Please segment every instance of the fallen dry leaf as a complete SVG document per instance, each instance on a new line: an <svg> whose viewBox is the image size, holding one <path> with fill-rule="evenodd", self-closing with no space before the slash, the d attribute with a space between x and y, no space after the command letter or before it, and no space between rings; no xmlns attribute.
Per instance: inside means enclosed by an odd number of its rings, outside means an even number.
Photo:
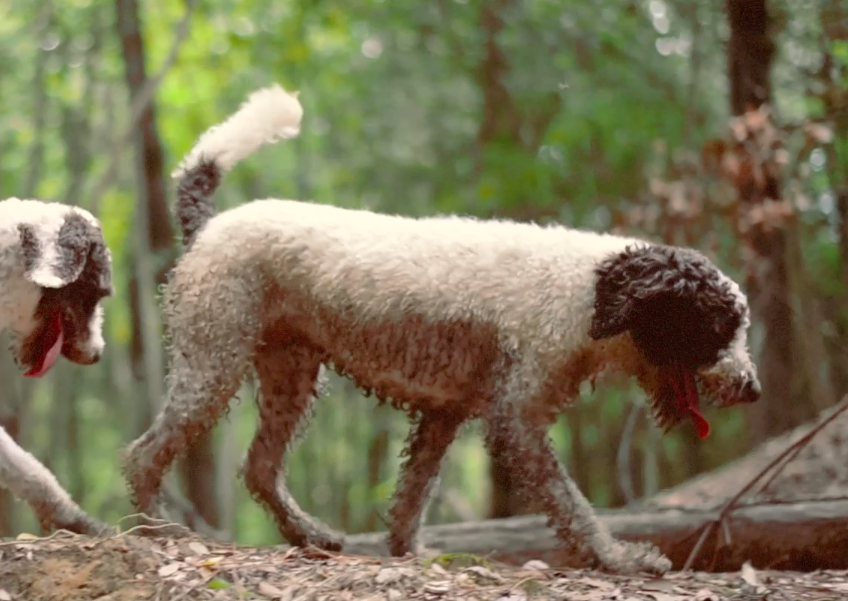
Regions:
<svg viewBox="0 0 848 601"><path fill-rule="evenodd" d="M647 591L656 591L669 593L675 590L677 584L670 580L658 579L645 582L642 586L643 589Z"/></svg>
<svg viewBox="0 0 848 601"><path fill-rule="evenodd" d="M387 592L387 596L390 601L400 601L403 597L403 593L394 588L390 588Z"/></svg>
<svg viewBox="0 0 848 601"><path fill-rule="evenodd" d="M696 592L695 597L695 601L720 601L720 597L715 593L708 589L704 588Z"/></svg>
<svg viewBox="0 0 848 601"><path fill-rule="evenodd" d="M689 597L657 591L649 591L645 593L656 601L683 601Z"/></svg>
<svg viewBox="0 0 848 601"><path fill-rule="evenodd" d="M577 579L577 582L586 585L606 591L612 591L617 587L613 583L606 581L585 577Z"/></svg>
<svg viewBox="0 0 848 601"><path fill-rule="evenodd" d="M188 546L196 555L200 556L209 554L209 549L202 542L192 541Z"/></svg>
<svg viewBox="0 0 848 601"><path fill-rule="evenodd" d="M257 587L257 591L262 595L266 597L277 599L281 598L285 595L284 591L278 588L272 584L265 581L259 583Z"/></svg>
<svg viewBox="0 0 848 601"><path fill-rule="evenodd" d="M843 592L848 592L848 583L838 583L828 584L827 587L830 590L838 591Z"/></svg>
<svg viewBox="0 0 848 601"><path fill-rule="evenodd" d="M204 560L201 565L210 568L217 566L224 558L221 556L214 556Z"/></svg>
<svg viewBox="0 0 848 601"><path fill-rule="evenodd" d="M432 594L440 595L445 594L449 592L451 588L451 582L446 580L444 581L434 581L425 583L424 588L425 592Z"/></svg>
<svg viewBox="0 0 848 601"><path fill-rule="evenodd" d="M750 563L747 560L741 567L741 577L746 583L755 589L757 593L762 593L767 590L760 581L756 571Z"/></svg>
<svg viewBox="0 0 848 601"><path fill-rule="evenodd" d="M471 566L462 571L474 574L482 578L491 580L497 582L501 582L502 578L490 570L484 567L480 566Z"/></svg>
<svg viewBox="0 0 848 601"><path fill-rule="evenodd" d="M399 580L402 576L402 572L396 568L382 568L377 574L375 578L375 583L379 585L387 584Z"/></svg>
<svg viewBox="0 0 848 601"><path fill-rule="evenodd" d="M182 566L180 563L173 563L167 564L158 569L158 575L161 577L166 577L174 574L180 570Z"/></svg>
<svg viewBox="0 0 848 601"><path fill-rule="evenodd" d="M549 569L550 567L548 564L541 560L533 559L523 564L522 569L529 570L536 570L540 571Z"/></svg>

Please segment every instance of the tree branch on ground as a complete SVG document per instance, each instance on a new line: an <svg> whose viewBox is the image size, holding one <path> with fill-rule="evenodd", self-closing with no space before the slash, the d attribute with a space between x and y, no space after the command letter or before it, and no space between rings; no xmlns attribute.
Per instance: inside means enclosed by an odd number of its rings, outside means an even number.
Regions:
<svg viewBox="0 0 848 601"><path fill-rule="evenodd" d="M814 569L848 569L848 555L844 553L844 540L848 539L848 499L780 504L763 504L738 507L725 522L726 527L720 532L725 544L713 531L716 546L713 556L694 561L693 568L735 572L746 560L759 568L807 571ZM538 558L555 567L584 567L591 564L591 558L583 552L560 547L544 516L533 515L508 518L428 526L421 530L421 540L431 554L474 554L517 565ZM633 541L646 541L658 546L679 571L686 561L696 538L705 525L716 521L722 512L715 510L689 510L679 508L640 512L624 509L598 511L599 518L617 538ZM385 532L355 535L346 537L344 554L386 556Z"/></svg>

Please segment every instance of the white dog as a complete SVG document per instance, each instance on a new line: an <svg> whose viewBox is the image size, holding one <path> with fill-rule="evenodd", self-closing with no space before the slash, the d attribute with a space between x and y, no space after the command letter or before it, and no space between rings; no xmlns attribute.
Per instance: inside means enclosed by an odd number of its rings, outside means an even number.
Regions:
<svg viewBox="0 0 848 601"><path fill-rule="evenodd" d="M415 219L286 200L258 200L213 217L211 197L226 170L268 141L298 135L303 112L297 97L276 87L257 91L232 118L203 135L178 171L178 213L187 250L175 269L164 297L171 358L166 403L150 429L129 447L124 468L136 504L145 513L155 509L164 472L179 453L215 424L246 374L254 368L261 384L260 423L243 472L249 491L274 514L282 533L292 543L338 548L340 540L299 508L284 486L284 455L310 413L322 364L352 378L358 386L410 412L417 421L393 505L389 547L395 556L410 551L443 457L461 425L476 417L486 420L488 446L498 449L528 492L540 498L560 538L587 542L605 568L621 572L665 572L671 565L655 548L614 541L555 456L545 430L577 395L581 383L612 371L635 377L650 396L657 421L666 428L690 416L704 437L708 428L699 408L698 385L720 406L757 400L760 385L745 343L750 318L746 299L738 286L696 251L564 228L454 217Z"/></svg>
<svg viewBox="0 0 848 601"><path fill-rule="evenodd" d="M99 360L104 347L101 300L112 294L110 253L102 235L99 222L87 211L57 203L12 198L0 202L0 331L9 331L12 340L11 351L16 362L26 377L40 377L47 373L61 355L79 365L91 365ZM54 526L81 533L96 534L105 532L107 528L86 515L38 460L18 446L5 430L0 427L0 484L30 504L44 527Z"/></svg>

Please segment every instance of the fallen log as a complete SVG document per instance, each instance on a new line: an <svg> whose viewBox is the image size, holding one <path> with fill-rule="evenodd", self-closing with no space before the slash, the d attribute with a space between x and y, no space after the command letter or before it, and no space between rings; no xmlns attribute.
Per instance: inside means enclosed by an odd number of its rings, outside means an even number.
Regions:
<svg viewBox="0 0 848 601"><path fill-rule="evenodd" d="M740 499L741 504L808 501L818 499L848 498L848 412L838 415L813 438L763 481ZM833 413L834 407L821 412L817 419L802 425L789 432L764 442L746 455L712 471L701 475L635 504L640 512L670 507L717 507L729 501L745 483L750 481L777 457L812 431L814 427Z"/></svg>
<svg viewBox="0 0 848 601"><path fill-rule="evenodd" d="M693 569L715 571L737 571L746 560L756 568L804 571L820 569L848 569L848 499L741 506L735 510L724 526L714 529ZM421 540L428 549L437 554L464 553L486 556L496 560L519 565L531 559L540 559L554 567L586 567L590 558L586 554L558 546L552 529L548 528L544 516L522 516L511 518L429 526L422 529ZM671 560L678 571L683 566L702 529L718 517L720 511L675 508L650 511L614 510L598 511L599 517L617 538L633 541L648 541L658 546ZM387 555L384 532L348 536L344 553L381 556Z"/></svg>

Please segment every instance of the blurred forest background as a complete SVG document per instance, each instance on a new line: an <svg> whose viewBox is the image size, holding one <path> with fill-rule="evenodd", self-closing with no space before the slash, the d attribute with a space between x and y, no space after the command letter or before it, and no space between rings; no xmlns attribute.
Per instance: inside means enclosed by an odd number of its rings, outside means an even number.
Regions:
<svg viewBox="0 0 848 601"><path fill-rule="evenodd" d="M625 0L439 0L410 4L377 0L343 3L326 0L0 0L0 197L38 197L82 206L99 215L113 253L117 295L106 301L107 354L99 365L85 369L63 362L41 382L24 381L5 352L0 355L0 423L48 466L87 511L114 524L131 510L119 469L119 450L146 428L161 401L164 366L157 286L180 251L170 217L173 188L168 175L201 132L233 111L252 89L274 82L299 90L306 112L302 137L264 150L233 170L217 196L220 209L260 197L285 197L406 214L467 213L626 232L699 248L712 256L749 291L754 316L751 339L766 394L757 406L708 411L714 433L701 443L687 423L664 436L647 421L639 390L625 382L588 390L551 431L559 453L584 491L599 506L620 506L740 456L760 441L808 420L848 391L848 2L844 0ZM290 487L305 509L349 533L383 529L408 424L406 417L363 397L335 376L289 466ZM185 459L173 476L207 521L241 543L267 544L280 541L271 521L246 493L237 472L255 425L254 391L246 384L227 419ZM496 464L491 465L473 427L451 448L430 523L512 515L531 509L517 503ZM4 495L0 496L0 536L37 529L29 509Z"/></svg>

